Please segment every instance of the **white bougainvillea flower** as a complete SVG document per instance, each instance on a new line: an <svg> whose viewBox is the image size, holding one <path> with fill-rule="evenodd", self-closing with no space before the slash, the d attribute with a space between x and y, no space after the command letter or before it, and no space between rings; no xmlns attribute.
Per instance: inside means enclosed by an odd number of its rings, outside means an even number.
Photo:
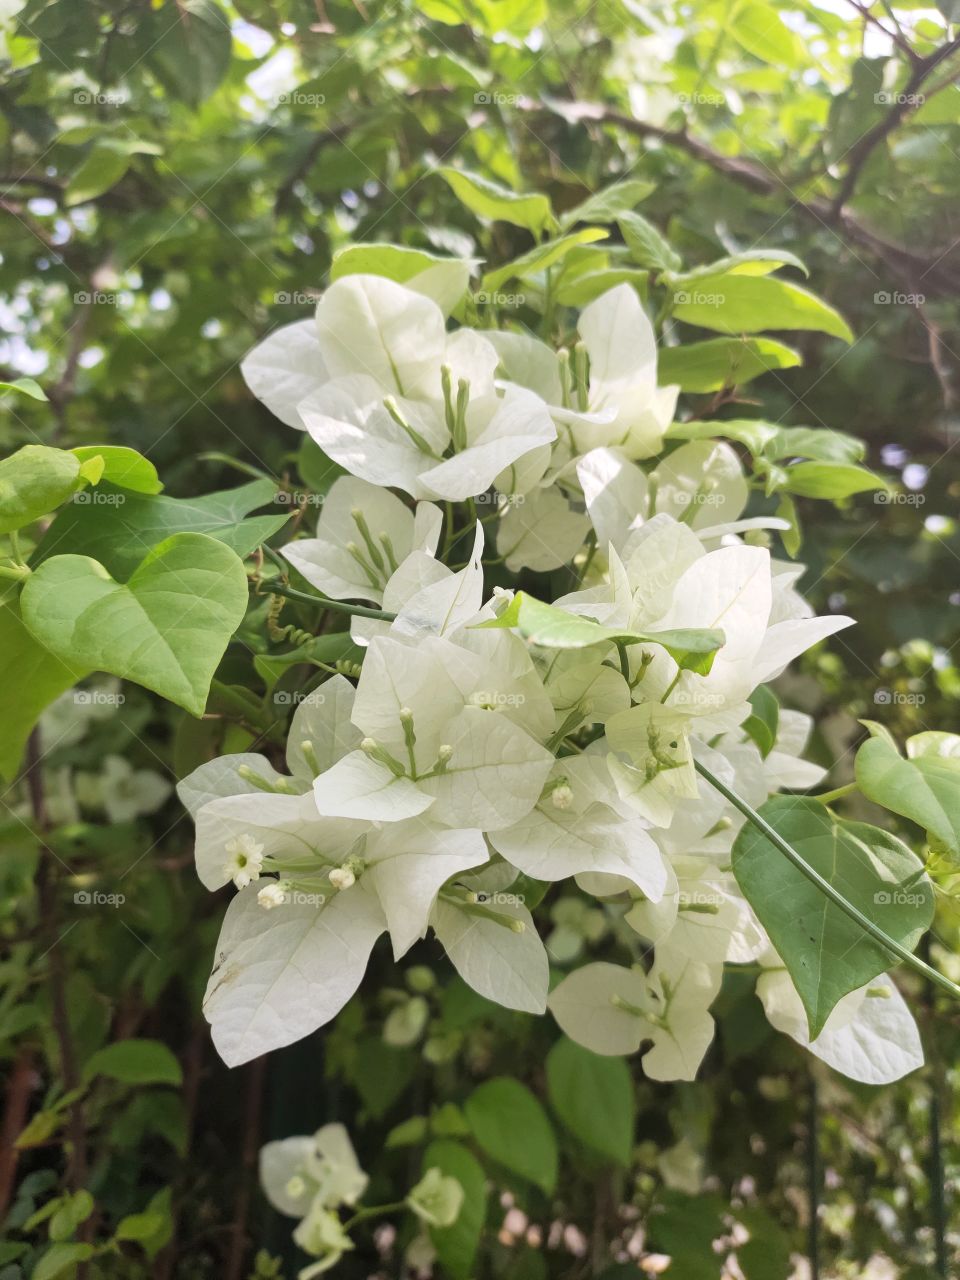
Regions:
<svg viewBox="0 0 960 1280"><path fill-rule="evenodd" d="M740 516L747 505L749 490L739 459L733 449L724 441L690 441L675 450L659 463L651 475L655 496L654 512L667 514L697 530L733 522Z"/></svg>
<svg viewBox="0 0 960 1280"><path fill-rule="evenodd" d="M407 1196L406 1203L417 1216L429 1226L440 1228L449 1227L457 1220L464 1200L464 1191L460 1182L452 1176L443 1174L439 1167L431 1167Z"/></svg>
<svg viewBox="0 0 960 1280"><path fill-rule="evenodd" d="M578 459L576 469L589 517L597 536L598 547L605 549L609 543L619 550L624 547L631 531L643 524L648 512L649 500L649 482L645 473L619 449L597 448Z"/></svg>
<svg viewBox="0 0 960 1280"><path fill-rule="evenodd" d="M259 1161L260 1182L271 1205L288 1216L303 1217L315 1202L326 1208L335 1208L343 1204L353 1206L365 1192L369 1179L360 1167L347 1130L341 1123L331 1123L322 1127L312 1136L298 1136L268 1143L260 1150Z"/></svg>
<svg viewBox="0 0 960 1280"><path fill-rule="evenodd" d="M314 1204L293 1233L293 1240L306 1252L320 1261L298 1271L298 1280L309 1280L330 1270L339 1263L344 1253L354 1249L355 1245L344 1229L337 1215L319 1204Z"/></svg>
<svg viewBox="0 0 960 1280"><path fill-rule="evenodd" d="M697 799L699 794L690 735L690 716L683 711L656 703L641 703L610 718L606 724L606 740L613 752L607 758L608 767L620 797L654 825L660 827L669 826L678 805L684 801Z"/></svg>
<svg viewBox="0 0 960 1280"><path fill-rule="evenodd" d="M654 1080L692 1080L713 1038L714 1023L708 1010L720 987L723 965L702 963L664 947L657 947L653 969L648 973L606 963L590 964L574 971L552 991L547 1004L565 1034L598 1054L619 1055L635 1053L646 1040L654 1042L641 1060L646 1074Z"/></svg>
<svg viewBox="0 0 960 1280"><path fill-rule="evenodd" d="M444 826L474 826L485 831L514 823L535 804L554 758L519 723L529 714L523 694L513 695L509 671L484 671L473 653L444 638L428 637L413 645L386 636L372 640L362 669L352 719L365 735L361 747L315 780L314 793L321 813L346 818L363 816L377 822L394 822L430 811L430 821ZM487 692L494 696L485 702L482 695Z"/></svg>
<svg viewBox="0 0 960 1280"><path fill-rule="evenodd" d="M576 723L604 723L612 716L630 707L630 692L622 673L606 662L602 646L594 646L587 649L543 651L538 660L544 687L554 707L556 729Z"/></svg>
<svg viewBox="0 0 960 1280"><path fill-rule="evenodd" d="M265 865L279 873L286 900L267 912L260 902L255 884L239 893L229 905L216 949L217 960L203 1003L218 1052L232 1066L302 1038L334 1016L359 986L374 942L387 929L398 958L425 932L437 894L448 879L487 860L488 854L482 836L477 831L435 830L420 822L393 825L385 828L303 815L298 828L291 821ZM273 797L305 809L313 797ZM344 828L369 828L348 843L343 843Z"/></svg>
<svg viewBox="0 0 960 1280"><path fill-rule="evenodd" d="M124 757L109 754L103 761L101 771L96 774L77 771L75 782L77 797L84 806L102 809L112 823L131 822L141 815L153 813L161 806L171 793L171 784L155 770L135 769Z"/></svg>
<svg viewBox="0 0 960 1280"><path fill-rule="evenodd" d="M559 759L551 771L539 802L526 816L512 826L490 834L490 844L515 867L536 880L553 881L583 874L604 874L637 888L654 901L662 896L668 878L662 855L641 820L624 814L601 755L584 755ZM619 883L610 890L616 893Z"/></svg>
<svg viewBox="0 0 960 1280"><path fill-rule="evenodd" d="M679 387L657 387L657 357L655 332L633 287L622 283L599 297L582 311L578 326L580 341L572 352L558 356L544 344L525 334L492 334L506 378L532 388L549 404L560 427L560 450L571 458L599 447L620 447L629 458L645 458L657 453L674 413Z"/></svg>
<svg viewBox="0 0 960 1280"><path fill-rule="evenodd" d="M854 1080L873 1085L892 1083L923 1065L924 1059L919 1033L914 1020L902 997L888 976L883 974L866 986L848 994L833 1009L824 1028L815 1040L810 1041L806 1015L800 998L787 972L779 967L758 978L757 991L769 1020L776 1029L788 1035L834 1069ZM776 963L775 954L769 958Z"/></svg>
<svg viewBox="0 0 960 1280"><path fill-rule="evenodd" d="M517 871L503 862L458 877L440 893L430 923L453 965L466 983L483 996L506 1007L537 1014L545 1012L549 980L548 958L533 920L522 899L510 890Z"/></svg>
<svg viewBox="0 0 960 1280"><path fill-rule="evenodd" d="M309 319L281 326L266 337L241 362L241 372L249 388L285 425L304 430L304 425L297 406L311 393L328 381L330 376L322 355L315 320Z"/></svg>
<svg viewBox="0 0 960 1280"><path fill-rule="evenodd" d="M336 479L325 498L314 538L287 543L281 553L316 589L335 599L362 599L381 603L385 585L411 553L418 550L432 557L436 552L442 524L442 510L430 503L418 503L415 512L388 490L348 475Z"/></svg>

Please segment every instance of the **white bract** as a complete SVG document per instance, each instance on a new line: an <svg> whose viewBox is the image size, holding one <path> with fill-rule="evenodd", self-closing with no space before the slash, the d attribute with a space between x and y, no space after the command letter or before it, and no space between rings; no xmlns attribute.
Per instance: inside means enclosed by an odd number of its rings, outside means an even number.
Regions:
<svg viewBox="0 0 960 1280"><path fill-rule="evenodd" d="M802 1003L733 873L733 849L745 815L698 772L704 769L754 808L778 790L815 787L825 772L802 759L811 721L758 691L797 655L851 622L847 617L815 618L795 586L802 568L773 558L765 544L784 520L750 513L751 485L735 449L725 441L668 439L678 388L657 386L655 332L633 287L619 284L583 310L571 349L558 351L526 333L454 328L446 318L463 293L470 263L438 264L404 285L373 275L344 275L321 296L315 317L274 332L243 363L247 383L284 423L305 430L346 473L326 493L316 526L281 548L286 561L327 600L373 602L381 613L351 618L352 657L297 702L281 771L274 746L203 763L178 788L195 821L197 874L211 891L233 885L204 1005L220 1054L233 1065L303 1037L336 1015L357 989L382 934L398 961L431 932L465 982L484 998L530 1015L550 1010L566 1034L599 1054L641 1054L651 1078L692 1080L714 1037L712 1007L726 965L764 966L757 989L771 1023L843 1073L878 1084L920 1064L917 1034L901 998L885 976L843 998L812 1044ZM261 1170L272 1203L301 1219L296 1239L317 1258L310 1275L333 1266L352 1245L335 1211L360 1196L366 1182L338 1125L266 1147ZM433 1228L455 1217L462 1192L437 1170L429 1170L406 1204ZM430 1001L415 988L386 1015L386 1043L413 1047L429 1035ZM501 583L541 576L532 604ZM550 989L544 921L553 964L568 972ZM915 748L947 754L943 734ZM560 881L569 882L543 911L537 904Z"/></svg>

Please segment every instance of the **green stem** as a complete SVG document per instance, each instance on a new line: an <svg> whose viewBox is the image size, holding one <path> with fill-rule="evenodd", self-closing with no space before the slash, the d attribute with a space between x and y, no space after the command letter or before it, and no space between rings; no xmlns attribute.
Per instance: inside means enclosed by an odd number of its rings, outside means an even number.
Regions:
<svg viewBox="0 0 960 1280"><path fill-rule="evenodd" d="M272 580L263 583L263 589L267 592L346 614L390 622L395 620L397 615L388 611L349 603L303 592L291 587L284 582ZM265 555L285 573L288 566L281 556L272 548L264 544L263 549Z"/></svg>
<svg viewBox="0 0 960 1280"><path fill-rule="evenodd" d="M866 915L850 902L822 876L751 806L722 782L702 762L694 760L696 771L717 790L789 860L830 902L857 924L879 944L905 964L960 999L960 987L887 934Z"/></svg>
<svg viewBox="0 0 960 1280"><path fill-rule="evenodd" d="M404 1200L360 1209L350 1218L343 1223L343 1230L348 1231L361 1221L374 1216L396 1212L407 1208L407 1202Z"/></svg>
<svg viewBox="0 0 960 1280"><path fill-rule="evenodd" d="M854 781L833 790L810 797L826 805L828 805L852 793L857 790L857 785Z"/></svg>

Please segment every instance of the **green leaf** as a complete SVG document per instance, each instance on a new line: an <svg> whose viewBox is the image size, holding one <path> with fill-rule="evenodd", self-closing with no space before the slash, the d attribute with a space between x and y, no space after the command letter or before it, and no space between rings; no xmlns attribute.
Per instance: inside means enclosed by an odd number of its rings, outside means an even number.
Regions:
<svg viewBox="0 0 960 1280"><path fill-rule="evenodd" d="M682 260L673 250L658 229L640 214L633 212L621 213L617 220L619 228L630 253L631 259L639 265L660 271L674 272L679 271L682 265Z"/></svg>
<svg viewBox="0 0 960 1280"><path fill-rule="evenodd" d="M69 1239L80 1225L89 1218L94 1208L94 1198L86 1189L81 1189L64 1199L50 1219L49 1236L52 1241L64 1241Z"/></svg>
<svg viewBox="0 0 960 1280"><path fill-rule="evenodd" d="M808 60L804 43L799 36L787 27L773 5L764 3L747 3L734 6L732 19L727 28L730 33L745 50L764 62L793 69L806 65Z"/></svg>
<svg viewBox="0 0 960 1280"><path fill-rule="evenodd" d="M832 1009L843 996L864 985L895 963L895 957L834 905L748 821L738 835L733 851L733 871L743 892L787 967L806 1010L812 1040L820 1033ZM758 812L814 869L859 910L880 925L886 934L912 951L930 923L934 907L933 890L918 858L897 837L864 823L839 821L817 800L774 796Z"/></svg>
<svg viewBox="0 0 960 1280"><path fill-rule="evenodd" d="M47 514L65 502L81 486L80 461L70 452L41 445L27 445L0 463L0 535L16 530Z"/></svg>
<svg viewBox="0 0 960 1280"><path fill-rule="evenodd" d="M561 274L556 290L556 300L560 305L582 307L602 294L622 283L631 284L644 299L650 272L638 268L618 267L609 267L568 276Z"/></svg>
<svg viewBox="0 0 960 1280"><path fill-rule="evenodd" d="M428 1136L428 1122L425 1116L412 1116L395 1126L388 1133L384 1143L385 1149L390 1149L419 1144Z"/></svg>
<svg viewBox="0 0 960 1280"><path fill-rule="evenodd" d="M86 1062L83 1073L85 1080L89 1081L99 1074L126 1084L153 1084L178 1085L182 1083L182 1073L179 1062L167 1046L161 1042L148 1039L131 1039L114 1042L95 1052Z"/></svg>
<svg viewBox="0 0 960 1280"><path fill-rule="evenodd" d="M296 456L297 469L305 484L315 493L325 496L336 479L347 473L345 469L328 457L310 437L305 434Z"/></svg>
<svg viewBox="0 0 960 1280"><path fill-rule="evenodd" d="M882 478L865 469L851 465L813 461L798 463L786 469L786 478L781 487L787 492L802 497L840 500L861 492L876 490L888 490L889 486Z"/></svg>
<svg viewBox="0 0 960 1280"><path fill-rule="evenodd" d="M565 1037L552 1046L546 1061L547 1087L550 1102L566 1128L588 1148L625 1167L630 1165L636 1116L633 1086L629 1068L623 1058L600 1056Z"/></svg>
<svg viewBox="0 0 960 1280"><path fill-rule="evenodd" d="M124 489L151 495L159 493L163 487L160 481L154 464L135 450L123 446L99 445L75 448L70 451L83 463L98 458L102 460L103 466L100 478Z"/></svg>
<svg viewBox="0 0 960 1280"><path fill-rule="evenodd" d="M559 221L561 228L565 230L579 222L591 222L612 223L622 214L630 212L657 188L655 183L643 180L625 180L596 193L574 208L561 215Z"/></svg>
<svg viewBox="0 0 960 1280"><path fill-rule="evenodd" d="M389 243L371 242L357 242L340 249L333 255L329 276L332 281L351 274L371 274L383 276L399 283L405 283L423 271L435 266L453 263L453 259L418 249Z"/></svg>
<svg viewBox="0 0 960 1280"><path fill-rule="evenodd" d="M852 331L839 313L818 297L792 282L768 276L752 276L728 272L700 277L691 288L674 290L673 314L678 320L728 334L760 332L766 330L817 330L836 336L849 343L853 341Z"/></svg>
<svg viewBox="0 0 960 1280"><path fill-rule="evenodd" d="M547 269L562 259L573 249L581 245L606 239L609 233L600 228L589 227L560 238L544 242L515 260L485 275L483 279L484 290L495 290L512 278L527 279Z"/></svg>
<svg viewBox="0 0 960 1280"><path fill-rule="evenodd" d="M468 1280L473 1274L473 1266L486 1216L487 1197L486 1180L483 1169L472 1153L459 1143L448 1140L438 1140L431 1143L424 1153L421 1168L424 1173L431 1168L439 1168L443 1174L456 1178L464 1189L464 1201L456 1222L448 1228L430 1228L429 1232L441 1264L452 1280Z"/></svg>
<svg viewBox="0 0 960 1280"><path fill-rule="evenodd" d="M223 9L212 0L166 0L145 29L148 46L144 58L151 71L171 95L195 106L213 93L228 71L231 57L232 39L229 21Z"/></svg>
<svg viewBox="0 0 960 1280"><path fill-rule="evenodd" d="M555 1135L546 1112L533 1094L517 1080L505 1076L483 1082L467 1098L464 1108L466 1117L477 1142L488 1156L521 1177L533 1183L549 1195L556 1185L558 1157Z"/></svg>
<svg viewBox="0 0 960 1280"><path fill-rule="evenodd" d="M67 204L72 206L91 200L105 193L124 177L130 165L130 156L110 146L94 145L69 180L66 193Z"/></svg>
<svg viewBox="0 0 960 1280"><path fill-rule="evenodd" d="M450 167L441 167L437 171L446 181L462 204L476 214L493 221L504 221L527 229L536 235L556 225L548 198L541 193L517 193L475 173Z"/></svg>
<svg viewBox="0 0 960 1280"><path fill-rule="evenodd" d="M678 384L683 391L691 393L709 393L723 388L742 385L770 370L800 366L802 362L799 352L771 338L714 338L703 342L660 349L658 360L658 381L663 385Z"/></svg>
<svg viewBox="0 0 960 1280"><path fill-rule="evenodd" d="M33 563L41 563L67 545L75 552L97 559L118 581L126 580L149 550L175 533L204 533L226 545L243 558L283 526L289 518L289 509L280 514L245 518L249 512L272 501L278 488L270 479L260 479L230 490L220 491L197 498L180 499L167 496L123 493L115 496L120 500L108 501L101 495L98 500L71 503L53 522L34 554Z"/></svg>
<svg viewBox="0 0 960 1280"><path fill-rule="evenodd" d="M672 276L670 282L673 287L683 287L706 276L711 276L723 272L748 275L766 275L786 265L796 268L805 276L809 276L809 270L801 259L786 249L762 249L758 248L723 257L711 263Z"/></svg>
<svg viewBox="0 0 960 1280"><path fill-rule="evenodd" d="M746 732L757 745L762 755L766 757L773 747L777 736L779 720L779 703L774 693L765 684L756 688L749 699L753 712L744 723L743 727Z"/></svg>
<svg viewBox="0 0 960 1280"><path fill-rule="evenodd" d="M724 438L736 440L747 448L755 458L773 461L799 457L839 463L852 463L861 459L865 451L864 442L842 432L819 428L785 427L759 419L690 421L671 424L666 438L689 440Z"/></svg>
<svg viewBox="0 0 960 1280"><path fill-rule="evenodd" d="M38 401L48 401L48 397L41 387L32 377L21 377L13 381L0 381L0 394L12 391L16 391Z"/></svg>
<svg viewBox="0 0 960 1280"><path fill-rule="evenodd" d="M477 625L478 629L517 628L524 637L534 643L548 648L577 649L600 643L655 643L661 645L682 668L708 674L714 655L724 642L723 631L706 629L685 629L656 632L639 632L607 627L580 615L571 614L555 606L541 602L521 591L517 592L507 609L496 618Z"/></svg>
<svg viewBox="0 0 960 1280"><path fill-rule="evenodd" d="M92 1257L95 1251L94 1246L86 1243L56 1243L40 1259L33 1270L31 1280L52 1280L56 1277L64 1276L68 1268L74 1268L76 1264Z"/></svg>
<svg viewBox="0 0 960 1280"><path fill-rule="evenodd" d="M921 754L911 759L903 758L890 742L880 737L873 737L858 750L855 763L856 780L860 789L868 799L918 824L955 858L960 856L960 758Z"/></svg>
<svg viewBox="0 0 960 1280"><path fill-rule="evenodd" d="M90 673L91 668L63 661L38 642L22 621L17 602L0 603L0 724L4 725L0 739L0 774L9 781L17 773L29 735L45 708L79 680Z"/></svg>
<svg viewBox="0 0 960 1280"><path fill-rule="evenodd" d="M228 547L203 534L177 534L152 549L125 585L116 582L99 562L83 555L58 555L40 565L26 582L20 599L24 623L37 639L64 662L134 680L198 716L202 715L212 677L229 641L245 615L248 582L241 561Z"/></svg>

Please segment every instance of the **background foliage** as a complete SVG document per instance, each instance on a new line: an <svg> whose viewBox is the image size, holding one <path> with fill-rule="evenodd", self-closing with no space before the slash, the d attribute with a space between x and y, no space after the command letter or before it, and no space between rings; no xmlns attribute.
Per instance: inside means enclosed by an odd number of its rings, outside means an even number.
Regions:
<svg viewBox="0 0 960 1280"><path fill-rule="evenodd" d="M763 375L741 397L691 388L684 413L838 428L868 440L868 463L901 483L896 492L813 506L805 522L806 595L861 621L783 683L784 699L822 715L817 755L847 782L861 715L882 720L899 734L954 726L960 683L952 652L960 634L957 423L960 65L953 7L717 1L654 5L526 0L423 0L422 4L272 0L32 0L0 5L4 42L0 129L0 378L37 377L51 403L6 395L0 425L3 451L36 441L68 447L108 439L148 454L177 498L235 485L250 468L292 494L322 490L330 476L245 391L237 363L261 334L309 313L338 249L375 239L505 263L532 247L527 231L474 216L436 169L455 163L512 190L546 193L561 212L618 179L645 183L642 211L689 269L746 248L788 246L809 265L813 286L845 315L856 341L790 333L804 364ZM0 1187L8 1213L0 1277L69 1275L90 1240L115 1244L86 1271L105 1276L243 1277L263 1247L295 1271L285 1226L269 1215L254 1183L260 1142L344 1118L376 1187L418 1174L424 1147L466 1182L471 1213L437 1243L447 1274L532 1277L656 1273L715 1278L731 1255L747 1280L777 1280L814 1249L823 1276L948 1276L960 1265L960 1236L950 1222L960 1151L951 1139L959 1014L916 988L929 1067L884 1091L849 1085L769 1031L749 988L724 990L718 1038L696 1085L629 1084L623 1062L565 1058L550 1024L488 1006L418 949L404 990L379 971L329 1033L230 1074L214 1056L198 1006L220 912L194 879L189 826L168 785L214 751L242 749L252 734L229 689L264 678L263 639L252 630L232 647L206 720L196 722L135 687L96 682L45 716L27 774L3 795L0 1032L7 1093ZM557 963L610 946L609 923L572 896L556 901L551 946ZM516 1107L537 1109L542 1141L516 1149L487 1119L497 1078L521 1080ZM381 1232L340 1268L343 1275L398 1274L398 1243ZM522 322L531 283L513 278L473 297L479 324L492 307ZM661 243L629 225L623 232L633 270L663 269ZM936 962L957 979L955 904L943 898ZM301 671L289 671L275 688L267 734L282 730ZM0 694L3 714L18 691L8 670ZM584 1096L603 1097L604 1111L582 1110Z"/></svg>

